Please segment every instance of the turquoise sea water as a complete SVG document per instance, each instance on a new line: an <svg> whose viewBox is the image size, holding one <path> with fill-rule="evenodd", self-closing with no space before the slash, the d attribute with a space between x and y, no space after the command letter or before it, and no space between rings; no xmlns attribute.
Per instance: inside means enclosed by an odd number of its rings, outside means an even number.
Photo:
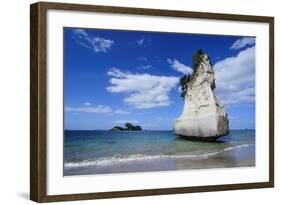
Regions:
<svg viewBox="0 0 281 205"><path fill-rule="evenodd" d="M232 130L229 135L221 138L216 142L210 142L190 141L173 135L172 131L77 131L65 131L64 144L64 175L69 175L82 174L78 171L83 169L84 173L90 174L98 172L102 174L101 168L107 168L107 173L114 172L114 167L118 166L122 168L120 172L126 172L126 165L146 161L155 162L166 159L165 163L171 162L171 159L181 159L196 161L197 164L207 159L227 154L236 155L223 160L238 160L246 153L242 150L248 150L247 153L250 157L255 154L255 130ZM135 166L133 171L143 171L143 168ZM167 166L160 166L159 171ZM174 167L168 166L167 169L170 170ZM110 169L112 166L112 172Z"/></svg>

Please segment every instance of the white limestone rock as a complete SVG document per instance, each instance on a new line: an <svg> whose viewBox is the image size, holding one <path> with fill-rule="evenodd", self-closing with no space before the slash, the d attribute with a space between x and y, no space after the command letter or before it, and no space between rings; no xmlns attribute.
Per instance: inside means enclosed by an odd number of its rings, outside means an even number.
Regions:
<svg viewBox="0 0 281 205"><path fill-rule="evenodd" d="M205 139L215 139L221 136L227 135L229 132L229 123L228 118L223 106L216 97L214 93L215 85L215 75L211 65L209 57L201 50L199 50L192 56L193 71L192 75L188 77L186 75L182 84L183 88L182 96L184 99L184 106L183 111L180 117L175 121L174 128L174 134L192 138Z"/></svg>

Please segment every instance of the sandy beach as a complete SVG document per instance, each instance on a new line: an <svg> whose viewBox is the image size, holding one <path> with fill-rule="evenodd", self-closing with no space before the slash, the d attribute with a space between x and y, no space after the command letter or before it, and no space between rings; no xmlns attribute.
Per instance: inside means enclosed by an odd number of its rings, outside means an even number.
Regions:
<svg viewBox="0 0 281 205"><path fill-rule="evenodd" d="M240 167L251 167L255 166L255 146L246 146L235 149L223 151L223 152L199 159L192 159L189 157L182 156L174 157L162 157L157 159L135 160L115 164L98 166L96 165L92 166L78 167L69 167L64 169L64 176L81 175L104 174L120 173L141 172L164 171L180 170L203 169L212 169Z"/></svg>

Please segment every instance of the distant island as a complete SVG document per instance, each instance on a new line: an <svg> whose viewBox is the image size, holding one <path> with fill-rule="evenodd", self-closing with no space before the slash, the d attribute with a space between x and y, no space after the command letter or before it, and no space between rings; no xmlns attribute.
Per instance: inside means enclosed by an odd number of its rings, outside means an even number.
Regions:
<svg viewBox="0 0 281 205"><path fill-rule="evenodd" d="M137 125L135 126L130 123L125 123L125 127L115 126L111 129L109 130L112 131L142 131L142 130L141 126Z"/></svg>

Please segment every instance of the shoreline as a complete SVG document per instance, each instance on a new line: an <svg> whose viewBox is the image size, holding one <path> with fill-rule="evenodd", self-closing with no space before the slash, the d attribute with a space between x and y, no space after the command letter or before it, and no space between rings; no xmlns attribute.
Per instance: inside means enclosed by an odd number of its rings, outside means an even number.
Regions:
<svg viewBox="0 0 281 205"><path fill-rule="evenodd" d="M185 170L226 168L245 167L251 167L255 166L255 145L245 147L241 147L237 149L221 151L216 154L208 156L202 159L193 159L186 157L182 156L176 157L166 157L154 159L147 159L135 160L123 162L107 165L98 165L79 167L70 167L64 168L64 176L72 176L100 174L130 173L139 172L167 171Z"/></svg>

